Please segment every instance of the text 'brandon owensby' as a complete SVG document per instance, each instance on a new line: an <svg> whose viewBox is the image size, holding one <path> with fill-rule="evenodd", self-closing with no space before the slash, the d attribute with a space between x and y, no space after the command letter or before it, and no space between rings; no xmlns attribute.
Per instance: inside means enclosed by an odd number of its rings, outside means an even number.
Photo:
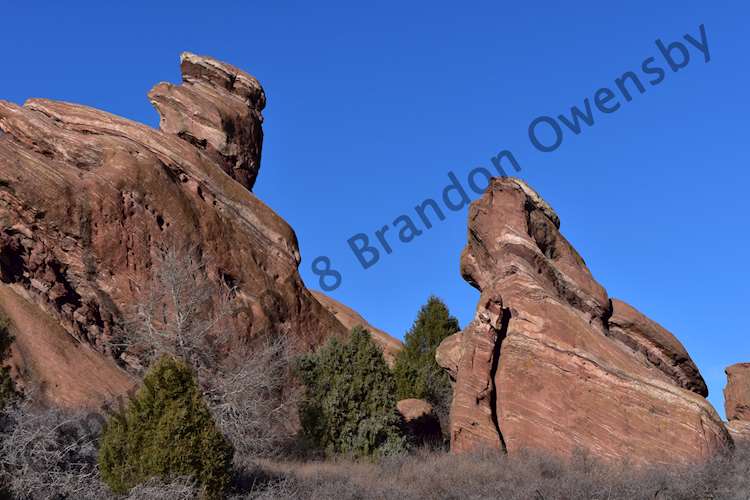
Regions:
<svg viewBox="0 0 750 500"><path fill-rule="evenodd" d="M659 54L649 56L641 62L638 73L632 70L627 70L614 80L613 85L598 88L591 97L583 98L583 105L572 105L569 112L554 116L542 115L532 120L528 128L528 136L532 146L540 152L549 153L557 150L562 145L566 134L580 135L585 128L594 126L596 122L596 110L603 114L612 114L622 108L623 103L631 102L636 94L644 94L648 88L662 84L670 73L677 73L688 66L693 58L701 59L707 64L711 58L705 26L701 23L695 36L687 32L680 40L665 43L661 38L654 41ZM450 182L443 189L440 197L428 198L415 205L413 213L402 213L370 234L361 232L350 237L347 241L349 247L363 269L368 269L378 263L383 253L391 254L398 243L404 244L412 242L437 223L444 220L449 212L459 212L471 203L470 193L480 195L484 192L493 176L506 176L509 168L518 173L522 170L520 163L510 150L504 149L490 158L491 167L478 166L472 169L465 178L464 184L452 170L447 175ZM334 290L342 284L342 275L333 268L329 256L320 256L312 261L312 270L320 279L320 286L325 292Z"/></svg>

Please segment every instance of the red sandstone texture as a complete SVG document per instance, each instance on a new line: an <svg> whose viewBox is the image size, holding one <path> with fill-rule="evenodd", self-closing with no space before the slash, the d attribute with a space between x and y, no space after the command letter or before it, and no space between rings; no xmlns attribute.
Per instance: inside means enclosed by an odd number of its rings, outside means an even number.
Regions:
<svg viewBox="0 0 750 500"><path fill-rule="evenodd" d="M726 418L730 421L736 420L743 421L750 421L750 363L739 363L728 367L725 371L727 378L727 384L724 390Z"/></svg>
<svg viewBox="0 0 750 500"><path fill-rule="evenodd" d="M345 328L306 289L297 271L300 258L295 234L290 226L251 192L260 164L264 91L254 78L236 68L207 57L182 54L182 85L158 84L148 95L162 116L160 131L86 106L33 98L21 106L0 100L0 309L13 321L16 338L14 362L19 373L43 388L50 400L71 406L94 404L128 388L133 381L126 371L128 356L110 344L126 312L139 298L139 292L152 274L157 252L166 245L196 249L206 261L205 278L237 289L232 305L239 311L234 319L238 343L266 335L286 335L302 347L313 347L329 336L344 334Z"/></svg>
<svg viewBox="0 0 750 500"><path fill-rule="evenodd" d="M626 459L637 464L686 463L702 460L732 447L732 440L713 407L704 399L708 389L684 347L672 334L625 303L611 298L593 277L582 258L560 233L558 216L542 198L522 181L503 177L493 180L484 196L472 204L469 214L469 241L462 254L461 267L464 278L482 292L474 319L463 331L446 340L438 349L437 360L454 378L454 397L451 413L451 440L454 453L484 447L505 449L511 454L526 448L567 457L580 449L607 460Z"/></svg>
<svg viewBox="0 0 750 500"><path fill-rule="evenodd" d="M725 406L725 410L728 421L726 425L730 433L736 441L750 441L750 363L739 363L729 367L725 370L727 377L727 384L724 390Z"/></svg>

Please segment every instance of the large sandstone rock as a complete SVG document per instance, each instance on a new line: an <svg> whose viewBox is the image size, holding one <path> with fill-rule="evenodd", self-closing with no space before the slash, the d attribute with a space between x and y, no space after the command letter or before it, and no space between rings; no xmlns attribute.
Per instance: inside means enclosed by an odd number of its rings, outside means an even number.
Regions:
<svg viewBox="0 0 750 500"><path fill-rule="evenodd" d="M725 372L727 376L727 384L724 390L726 418L730 421L750 421L750 363L739 363L726 368Z"/></svg>
<svg viewBox="0 0 750 500"><path fill-rule="evenodd" d="M724 389L725 409L726 416L728 420L726 426L733 439L737 442L750 443L750 363L739 363L726 368L725 372L727 376L727 384Z"/></svg>
<svg viewBox="0 0 750 500"><path fill-rule="evenodd" d="M148 95L162 115L161 131L85 106L34 98L21 106L0 100L0 280L4 286L0 304L19 320L17 345L35 379L45 383L52 399L75 405L103 398L128 386L130 378L119 366L126 366L123 350L110 346L125 313L139 298L139 292L154 271L155 255L163 245L196 249L206 260L205 278L237 288L233 304L239 312L234 318L238 343L265 335L287 335L303 348L316 345L329 335L345 333L342 325L305 289L297 270L300 258L295 235L289 225L249 191L257 174L261 148L261 113L265 100L263 90L255 79L235 68L206 57L182 55L183 85L158 84ZM46 322L57 337L64 334L73 340L39 351L41 325ZM33 316L40 322L26 331L21 324Z"/></svg>
<svg viewBox="0 0 750 500"><path fill-rule="evenodd" d="M704 459L731 448L731 440L714 408L702 397L708 393L704 381L682 345L669 332L623 302L610 300L605 289L594 279L580 256L559 231L559 219L551 207L521 180L494 179L484 196L472 204L469 214L469 240L461 259L462 276L482 292L474 320L460 333L446 340L438 351L438 360L455 378L451 420L452 449L458 453L481 447L504 448L512 454L525 448L568 457L579 448L603 459L626 459L638 464L685 463Z"/></svg>
<svg viewBox="0 0 750 500"><path fill-rule="evenodd" d="M382 330L373 326L368 322L358 313L349 307L319 291L311 291L312 295L329 311L339 320L347 330L351 330L354 326L362 326L368 330L371 334L373 341L382 349L384 357L388 365L392 368L395 362L396 355L403 349L403 343Z"/></svg>

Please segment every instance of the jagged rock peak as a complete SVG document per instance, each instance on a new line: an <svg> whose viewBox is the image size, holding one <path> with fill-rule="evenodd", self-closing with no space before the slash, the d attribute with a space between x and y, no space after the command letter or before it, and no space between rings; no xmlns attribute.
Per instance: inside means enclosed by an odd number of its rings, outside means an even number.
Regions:
<svg viewBox="0 0 750 500"><path fill-rule="evenodd" d="M260 166L262 138L262 111L266 103L265 92L257 79L233 66L208 57L185 52L181 56L182 84L159 83L150 91L149 98L161 116L160 129L166 133L176 135L202 150L222 167L225 172L249 190L254 186Z"/></svg>
<svg viewBox="0 0 750 500"><path fill-rule="evenodd" d="M536 209L537 209L544 213L554 224L559 230L560 226L560 221L559 217L551 206L531 187L527 183L520 179L511 177L506 180L516 185L526 194L528 202Z"/></svg>
<svg viewBox="0 0 750 500"><path fill-rule="evenodd" d="M265 92L257 79L245 72L231 65L206 56L201 56L184 51L180 56L182 77L184 82L189 83L203 82L224 89L245 99L249 105L263 111L266 103Z"/></svg>

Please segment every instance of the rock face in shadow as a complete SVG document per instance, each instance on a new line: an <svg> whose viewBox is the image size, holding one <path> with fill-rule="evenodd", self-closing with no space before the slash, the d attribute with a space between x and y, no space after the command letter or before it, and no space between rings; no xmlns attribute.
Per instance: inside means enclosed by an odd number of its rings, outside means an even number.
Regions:
<svg viewBox="0 0 750 500"><path fill-rule="evenodd" d="M451 419L452 451L462 452L484 447L505 449L511 454L527 448L566 457L581 449L606 460L626 459L637 464L686 463L702 460L731 448L732 442L717 413L705 398L707 387L685 349L672 334L625 303L611 298L593 277L579 254L559 232L560 218L542 198L522 181L509 178L494 179L484 196L472 204L469 214L468 243L462 254L461 269L465 279L482 292L474 319L463 331L443 342L436 358L455 380Z"/></svg>
<svg viewBox="0 0 750 500"><path fill-rule="evenodd" d="M429 445L439 443L442 439L442 433L439 419L435 413L433 407L429 402L419 399L406 399L397 402L397 410L400 415L404 425L404 429L411 442L417 445Z"/></svg>
<svg viewBox="0 0 750 500"><path fill-rule="evenodd" d="M736 441L750 441L750 363L739 363L728 367L725 371L727 378L727 384L724 389L725 407L726 416L728 421L726 425L730 433Z"/></svg>
<svg viewBox="0 0 750 500"><path fill-rule="evenodd" d="M71 338L80 348L54 354L52 365L74 364L91 349L109 368L123 372L113 379L113 391L129 378L116 364L126 366L122 351L110 345L127 310L139 299L139 292L152 274L160 247L194 248L206 261L205 278L237 289L233 302L238 343L266 335L287 335L302 347L315 346L330 335L344 334L345 328L305 289L297 270L300 259L296 238L290 226L250 191L257 175L262 141L261 114L266 98L257 80L236 68L206 57L182 54L183 85L159 84L148 94L162 116L161 131L85 106L42 99L30 99L22 106L0 100L0 281L8 291ZM35 378L51 387L60 383L46 362L32 363ZM96 389L78 397L68 388L64 399L71 405L97 398L108 391ZM32 340L20 335L17 341L21 350L35 350Z"/></svg>
<svg viewBox="0 0 750 500"><path fill-rule="evenodd" d="M349 307L319 291L311 291L312 295L329 311L330 311L348 331L357 326L362 326L367 329L370 333L374 342L382 349L385 360L389 367L393 368L396 356L403 348L403 342L393 337L387 333L373 326L368 322L358 313Z"/></svg>

